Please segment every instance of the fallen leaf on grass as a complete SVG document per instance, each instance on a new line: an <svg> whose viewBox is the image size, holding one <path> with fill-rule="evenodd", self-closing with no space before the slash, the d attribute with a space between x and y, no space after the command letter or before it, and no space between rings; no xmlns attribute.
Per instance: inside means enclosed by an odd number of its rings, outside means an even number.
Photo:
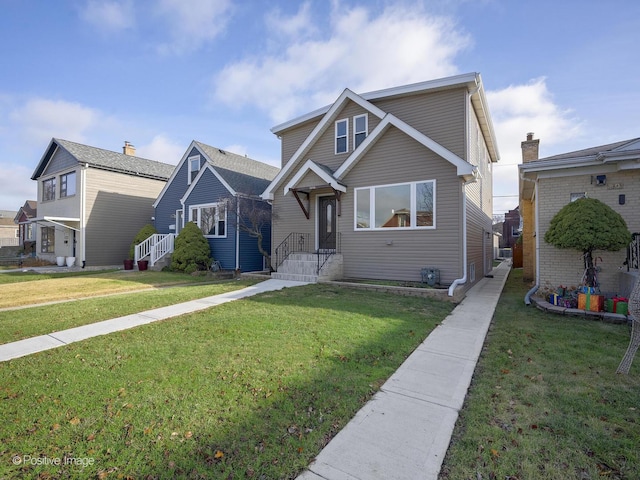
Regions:
<svg viewBox="0 0 640 480"><path fill-rule="evenodd" d="M224 457L224 453L222 451L218 450L217 449L214 455L215 460L216 459L220 459Z"/></svg>
<svg viewBox="0 0 640 480"><path fill-rule="evenodd" d="M69 422L70 424L75 426L76 425L80 424L80 419L77 417L73 417Z"/></svg>

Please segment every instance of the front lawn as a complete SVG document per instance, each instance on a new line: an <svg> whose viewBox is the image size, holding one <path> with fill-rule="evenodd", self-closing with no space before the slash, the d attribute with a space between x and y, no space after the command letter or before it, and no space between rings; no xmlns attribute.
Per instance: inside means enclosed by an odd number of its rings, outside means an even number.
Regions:
<svg viewBox="0 0 640 480"><path fill-rule="evenodd" d="M106 296L13 310L0 311L0 344L80 326L144 311L241 289L261 282L255 279L242 279L240 280L223 280L203 285L196 283L186 286L177 286L147 290L110 296Z"/></svg>
<svg viewBox="0 0 640 480"><path fill-rule="evenodd" d="M0 299L0 308L28 305L64 300L83 298L100 295L148 289L171 285L202 283L211 280L205 276L195 276L173 272L139 271L111 271L105 273L83 272L42 274L30 272L4 273L0 275L1 292Z"/></svg>
<svg viewBox="0 0 640 480"><path fill-rule="evenodd" d="M254 296L196 313L93 339L0 364L0 478L8 478L134 478L287 479L298 475L454 306L449 302L340 288L332 285L309 285Z"/></svg>
<svg viewBox="0 0 640 480"><path fill-rule="evenodd" d="M636 358L628 377L614 373L629 344L630 327L571 317L544 313L522 302L528 287L521 281L522 269L511 272L497 308L492 326L469 393L462 410L439 478L450 480L504 479L517 480L540 479L637 479L640 466L640 357Z"/></svg>

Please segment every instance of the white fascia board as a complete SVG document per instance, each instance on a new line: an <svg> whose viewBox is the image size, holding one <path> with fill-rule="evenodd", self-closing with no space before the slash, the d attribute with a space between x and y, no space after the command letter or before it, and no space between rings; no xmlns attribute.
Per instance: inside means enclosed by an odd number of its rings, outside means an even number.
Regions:
<svg viewBox="0 0 640 480"><path fill-rule="evenodd" d="M287 195L290 190L306 175L308 171L312 171L335 190L343 192L346 192L346 186L340 183L324 169L311 160L307 160L307 162L298 170L296 174L284 188L283 194Z"/></svg>
<svg viewBox="0 0 640 480"><path fill-rule="evenodd" d="M182 166L188 157L193 148L197 146L194 139L192 141L180 160L174 169L170 177L159 194L152 206L156 208L159 203L166 192L174 180Z"/></svg>
<svg viewBox="0 0 640 480"><path fill-rule="evenodd" d="M345 89L339 97L327 111L322 119L308 136L291 158L261 195L263 199L273 200L273 193L281 182L297 165L306 154L308 150L315 142L332 124L337 115L338 110L349 100L353 101L367 111L380 118L384 118L385 112L380 109L348 89Z"/></svg>
<svg viewBox="0 0 640 480"><path fill-rule="evenodd" d="M208 170L219 180L226 189L230 192L231 196L236 196L236 192L234 190L219 174L208 161L206 167L201 169L198 174L191 183L191 184L183 196L180 201L184 208L186 199L187 199L203 175ZM219 200L217 199L211 201L216 202Z"/></svg>
<svg viewBox="0 0 640 480"><path fill-rule="evenodd" d="M424 146L449 162L456 167L458 176L466 177L470 177L475 175L476 168L430 138L391 114L387 114L378 125L353 154L348 157L347 159L335 173L335 177L339 180L344 178L344 177L362 157L384 132L390 125L394 126Z"/></svg>

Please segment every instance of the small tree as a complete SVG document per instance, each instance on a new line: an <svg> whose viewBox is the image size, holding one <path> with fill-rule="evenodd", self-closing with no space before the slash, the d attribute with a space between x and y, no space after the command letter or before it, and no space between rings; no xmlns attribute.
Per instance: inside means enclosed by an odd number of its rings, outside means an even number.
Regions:
<svg viewBox="0 0 640 480"><path fill-rule="evenodd" d="M264 236L272 221L272 209L269 204L254 197L232 197L221 200L227 203L227 211L228 219L232 228L238 226L239 230L246 233L251 237L256 239L258 251L262 254L266 261L267 268L271 269L271 259L270 252L266 251L263 246Z"/></svg>
<svg viewBox="0 0 640 480"><path fill-rule="evenodd" d="M545 234L544 241L562 249L575 249L583 253L585 266L585 282L588 286L595 287L595 270L593 260L593 254L594 250L617 251L626 247L631 241L631 235L623 218L609 206L596 199L582 198L566 205L557 213L551 221L549 230Z"/></svg>
<svg viewBox="0 0 640 480"><path fill-rule="evenodd" d="M152 224L148 224L143 227L140 230L136 235L130 247L129 256L130 259L134 259L136 246L143 242L148 238L153 235L157 233L156 229Z"/></svg>
<svg viewBox="0 0 640 480"><path fill-rule="evenodd" d="M198 226L192 222L188 222L176 238L171 264L171 270L180 271L187 273L192 273L199 270L206 270L210 267L211 263L209 243Z"/></svg>

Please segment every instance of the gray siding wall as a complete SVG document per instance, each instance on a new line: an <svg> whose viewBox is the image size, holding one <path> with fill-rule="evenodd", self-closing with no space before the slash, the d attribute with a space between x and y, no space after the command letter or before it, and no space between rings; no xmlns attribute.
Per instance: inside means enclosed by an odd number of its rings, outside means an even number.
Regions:
<svg viewBox="0 0 640 480"><path fill-rule="evenodd" d="M87 265L119 265L128 256L129 248L134 237L143 226L152 222L151 218L154 214L152 204L165 184L164 181L135 177L124 174L89 168L86 173L86 259Z"/></svg>
<svg viewBox="0 0 640 480"><path fill-rule="evenodd" d="M456 89L397 98L387 99L372 102L384 111L393 114L463 159L466 159L466 147L464 134L466 101L466 88Z"/></svg>
<svg viewBox="0 0 640 480"><path fill-rule="evenodd" d="M395 128L391 128L345 178L349 188L347 194L343 195L342 212L337 229L342 233L343 268L345 277L368 278L380 278L411 281L420 281L420 268L433 267L441 270L441 283L449 283L461 276L461 219L460 182L453 166ZM436 180L436 230L354 231L354 188L431 179Z"/></svg>
<svg viewBox="0 0 640 480"><path fill-rule="evenodd" d="M288 130L282 134L281 149L281 168L283 168L289 160L310 134L322 117L319 117L314 120L295 127Z"/></svg>
<svg viewBox="0 0 640 480"><path fill-rule="evenodd" d="M58 146L55 153L41 176L44 180L44 178L62 171L66 169L72 169L78 165L77 159L64 149Z"/></svg>

